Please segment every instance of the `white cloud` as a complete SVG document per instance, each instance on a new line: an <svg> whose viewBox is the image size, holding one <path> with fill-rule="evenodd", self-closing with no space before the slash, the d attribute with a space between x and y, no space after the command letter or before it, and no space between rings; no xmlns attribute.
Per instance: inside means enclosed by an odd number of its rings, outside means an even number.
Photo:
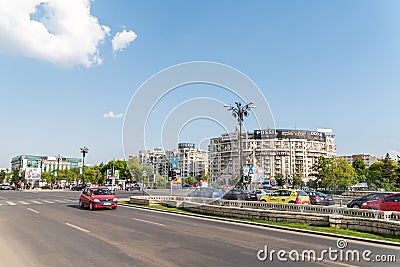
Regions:
<svg viewBox="0 0 400 267"><path fill-rule="evenodd" d="M4 53L29 57L48 61L60 67L71 67L79 65L87 67L94 65L101 64L102 60L99 56L98 46L103 41L110 31L108 27L100 24L97 18L90 14L90 0L0 0L0 51Z"/></svg>
<svg viewBox="0 0 400 267"><path fill-rule="evenodd" d="M109 113L103 115L105 119L106 118L120 118L124 115L122 114L115 114L113 113L115 112L112 111L108 112Z"/></svg>
<svg viewBox="0 0 400 267"><path fill-rule="evenodd" d="M112 48L114 52L118 50L121 51L125 48L133 41L137 38L137 36L135 32L131 31L126 31L125 29L121 32L116 33L112 40Z"/></svg>

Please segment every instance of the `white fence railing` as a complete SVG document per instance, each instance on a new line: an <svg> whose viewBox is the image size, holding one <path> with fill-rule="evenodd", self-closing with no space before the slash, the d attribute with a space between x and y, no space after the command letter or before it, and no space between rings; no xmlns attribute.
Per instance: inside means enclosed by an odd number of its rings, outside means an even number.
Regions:
<svg viewBox="0 0 400 267"><path fill-rule="evenodd" d="M373 210L349 208L345 207L329 206L306 205L296 204L272 203L268 202L244 201L226 200L207 198L171 196L136 196L130 198L141 199L150 203L164 203L173 201L182 202L190 202L202 204L208 204L220 206L224 206L241 208L258 209L267 210L286 211L304 213L306 213L340 215L350 217L357 217L388 220L396 221L400 221L400 212L386 211Z"/></svg>

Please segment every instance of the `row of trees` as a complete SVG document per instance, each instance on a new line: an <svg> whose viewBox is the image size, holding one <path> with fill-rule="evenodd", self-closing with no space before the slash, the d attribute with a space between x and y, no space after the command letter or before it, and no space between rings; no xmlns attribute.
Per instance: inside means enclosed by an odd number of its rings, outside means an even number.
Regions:
<svg viewBox="0 0 400 267"><path fill-rule="evenodd" d="M317 179L309 185L313 187L336 188L345 188L360 183L367 183L370 189L375 189L382 188L388 191L395 191L400 190L400 161L396 161L390 158L388 153L383 160L374 163L368 168L361 159L354 160L352 166L344 159L334 157L330 158L319 157L316 163L313 167L314 175Z"/></svg>
<svg viewBox="0 0 400 267"><path fill-rule="evenodd" d="M314 188L339 189L344 189L348 187L353 186L359 183L367 183L368 187L373 190L381 188L387 191L396 191L400 190L400 160L396 162L387 154L383 160L374 163L368 168L361 159L354 160L351 166L345 159L334 157L330 158L326 158L322 156L319 157L313 167L313 172L312 176L317 178L306 185L302 180L302 174L297 174L292 177L286 177L282 174L277 174L275 178L278 186L282 186L286 184L296 187L308 186Z"/></svg>
<svg viewBox="0 0 400 267"><path fill-rule="evenodd" d="M107 179L107 170L119 170L119 179L125 180L129 183L140 183L144 182L148 187L149 183L149 174L154 174L154 171L151 166L141 166L137 158L129 158L127 161L123 160L110 161L105 164L101 163L101 164L90 167L85 166L84 175L85 183L100 184L110 183ZM81 183L83 178L79 168L69 169L53 171L43 171L40 178L50 184L57 184L59 180L64 180L68 183L72 183L74 182ZM14 170L13 172L9 173L2 171L0 173L0 181L6 180L8 182L17 184L19 182L25 182L25 171ZM169 185L168 177L164 177L157 174L156 177L156 187L161 188L168 187ZM189 177L184 179L183 183L192 184L197 184L197 178ZM203 172L201 178L203 180L209 180L208 174ZM145 170L147 176L143 179L142 175Z"/></svg>
<svg viewBox="0 0 400 267"><path fill-rule="evenodd" d="M130 181L132 183L141 181L143 171L147 171L147 174L152 174L153 172L152 168L148 166L141 167L137 159L131 157L128 161L122 160L111 161L106 164L101 163L101 164L90 167L85 166L84 171L84 175L85 183L99 184L103 184L107 183L107 170L119 170L119 179ZM82 182L82 176L78 167L73 169L69 169L53 171L43 171L41 175L41 179L46 181L49 184L56 184L60 180L64 180L70 183L75 182ZM0 177L1 181L5 180L11 183L17 183L20 181L25 182L25 171L14 170L14 171L10 173L0 172Z"/></svg>

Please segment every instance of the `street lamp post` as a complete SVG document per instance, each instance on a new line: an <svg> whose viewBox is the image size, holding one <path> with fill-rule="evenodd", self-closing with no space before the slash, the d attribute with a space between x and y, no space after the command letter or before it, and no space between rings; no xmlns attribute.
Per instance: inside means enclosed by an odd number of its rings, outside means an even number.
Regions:
<svg viewBox="0 0 400 267"><path fill-rule="evenodd" d="M237 119L239 126L239 134L238 138L239 144L239 178L237 186L240 188L244 188L243 172L242 151L242 126L244 117L247 117L249 114L248 110L254 108L255 108L254 103L250 102L244 105L237 101L234 102L236 106L228 105L225 104L224 107L228 108L228 111L232 111L232 113L233 117L237 118Z"/></svg>
<svg viewBox="0 0 400 267"><path fill-rule="evenodd" d="M85 184L84 175L85 158L86 155L89 151L89 147L88 149L85 145L85 147L81 147L80 150L80 151L82 154L82 160L83 158L82 163L82 184Z"/></svg>

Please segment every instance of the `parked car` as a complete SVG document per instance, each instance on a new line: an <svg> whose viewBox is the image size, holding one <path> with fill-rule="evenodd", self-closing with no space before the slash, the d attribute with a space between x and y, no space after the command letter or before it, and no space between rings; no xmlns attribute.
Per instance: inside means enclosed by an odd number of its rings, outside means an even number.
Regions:
<svg viewBox="0 0 400 267"><path fill-rule="evenodd" d="M198 188L192 191L187 194L188 197L196 197L213 198L221 198L222 196L222 192L217 189L213 188Z"/></svg>
<svg viewBox="0 0 400 267"><path fill-rule="evenodd" d="M260 201L269 202L287 203L300 204L310 204L310 200L309 195L305 192L301 190L287 189L278 189L280 190L273 191L270 195L266 195L260 198Z"/></svg>
<svg viewBox="0 0 400 267"><path fill-rule="evenodd" d="M222 199L231 200L244 200L253 201L257 201L258 199L256 194L251 192L247 190L239 189L233 189L229 191L224 195L223 195Z"/></svg>
<svg viewBox="0 0 400 267"><path fill-rule="evenodd" d="M87 187L81 192L79 200L79 206L80 208L87 207L91 210L102 208L105 208L116 209L118 204L117 199L113 193L106 187L102 186L103 187Z"/></svg>
<svg viewBox="0 0 400 267"><path fill-rule="evenodd" d="M9 183L2 183L0 186L0 190L10 190L11 188Z"/></svg>
<svg viewBox="0 0 400 267"><path fill-rule="evenodd" d="M388 195L376 200L371 200L362 204L361 208L364 209L372 209L386 211L396 211L400 212L400 193L395 193Z"/></svg>
<svg viewBox="0 0 400 267"><path fill-rule="evenodd" d="M117 184L105 184L104 186L108 188L109 190L114 192L118 190L119 188Z"/></svg>
<svg viewBox="0 0 400 267"><path fill-rule="evenodd" d="M273 190L261 189L256 189L252 191L251 192L256 194L258 199L259 201L261 197L271 193L272 191Z"/></svg>
<svg viewBox="0 0 400 267"><path fill-rule="evenodd" d="M315 191L307 191L305 192L309 195L310 203L313 205L324 205L326 206L335 204L335 202L332 196L330 195L325 194L321 192Z"/></svg>
<svg viewBox="0 0 400 267"><path fill-rule="evenodd" d="M133 184L135 185L126 186L125 190L130 191L137 190L141 190L142 187L138 184Z"/></svg>
<svg viewBox="0 0 400 267"><path fill-rule="evenodd" d="M79 185L75 185L71 187L71 190L74 191L81 191L87 187L87 185L85 184L77 184Z"/></svg>
<svg viewBox="0 0 400 267"><path fill-rule="evenodd" d="M351 200L347 205L347 207L352 208L361 208L362 204L368 201L374 200L378 200L388 195L393 194L390 192L374 192L376 193L372 193L362 196L362 197Z"/></svg>
<svg viewBox="0 0 400 267"><path fill-rule="evenodd" d="M11 188L10 189L10 184L8 183L2 183L0 186L0 190L10 190Z"/></svg>

